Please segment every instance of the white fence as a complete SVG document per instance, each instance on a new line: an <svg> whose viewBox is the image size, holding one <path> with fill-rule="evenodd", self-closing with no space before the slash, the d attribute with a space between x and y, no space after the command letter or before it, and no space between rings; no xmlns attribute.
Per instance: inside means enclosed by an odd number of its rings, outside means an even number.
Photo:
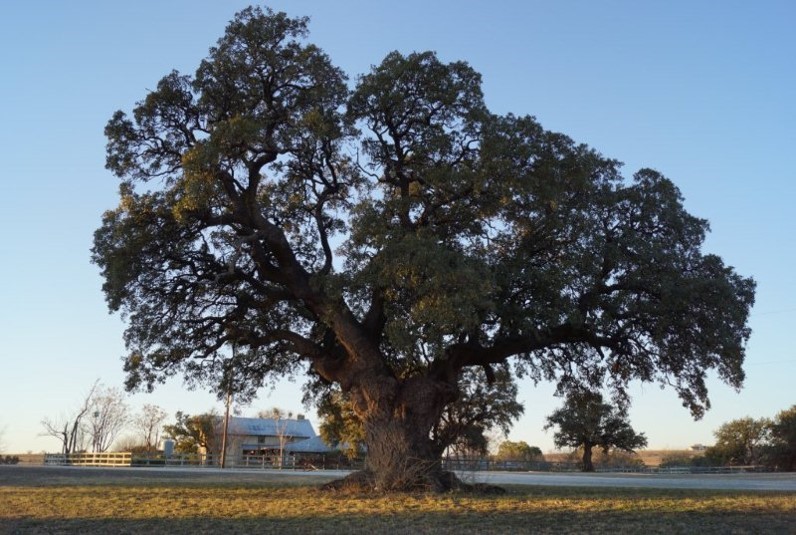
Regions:
<svg viewBox="0 0 796 535"><path fill-rule="evenodd" d="M132 466L132 454L128 452L119 452L117 453L82 453L60 454L44 454L44 465L61 465L84 466Z"/></svg>
<svg viewBox="0 0 796 535"><path fill-rule="evenodd" d="M104 466L108 467L139 466L219 466L221 457L209 455L175 455L168 458L160 456L156 457L138 456L128 452L108 452L104 453L81 453L59 454L44 454L44 465L77 466Z"/></svg>
<svg viewBox="0 0 796 535"><path fill-rule="evenodd" d="M206 468L219 467L221 463L221 455L191 454L175 454L168 457L160 455L134 455L129 452L120 452L116 453L83 453L61 454L44 454L44 465L73 466L82 466L127 467L133 466L208 467ZM245 455L237 456L231 455L226 458L225 466L229 467L271 469L312 470L330 468L350 468L351 466L340 467L339 462L327 462L325 458L311 461L306 458L284 455L280 466L279 457L271 455Z"/></svg>

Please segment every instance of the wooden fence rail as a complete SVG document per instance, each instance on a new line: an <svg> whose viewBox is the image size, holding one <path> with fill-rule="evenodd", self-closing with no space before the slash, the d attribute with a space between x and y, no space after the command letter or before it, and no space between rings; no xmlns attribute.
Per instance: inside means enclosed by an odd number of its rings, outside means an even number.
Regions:
<svg viewBox="0 0 796 535"><path fill-rule="evenodd" d="M129 452L116 452L110 453L106 452L104 453L81 453L59 454L45 454L44 459L44 465L50 465L89 466L132 466L132 454Z"/></svg>
<svg viewBox="0 0 796 535"><path fill-rule="evenodd" d="M79 466L204 466L212 467L220 465L220 457L211 455L176 455L166 458L162 456L146 456L134 455L129 452L107 452L103 453L81 453L59 454L44 454L44 465Z"/></svg>
<svg viewBox="0 0 796 535"><path fill-rule="evenodd" d="M44 454L42 462L46 465L71 466L103 466L107 467L140 466L155 467L159 466L180 467L219 468L221 459L220 455L206 454L175 454L168 457L161 455L135 455L128 452L100 453ZM324 458L320 460L310 460L293 456L284 456L280 467L279 458L271 455L233 455L226 458L226 466L230 468L307 470L323 469L362 468L361 463L349 463L343 466L338 462L328 461Z"/></svg>
<svg viewBox="0 0 796 535"><path fill-rule="evenodd" d="M220 455L177 454L168 457L158 456L134 455L128 452L99 453L44 454L44 465L121 467L140 466L199 467L216 468L220 467ZM448 470L469 472L482 471L507 471L576 472L580 470L580 463L550 462L497 461L485 459L444 458L443 467ZM293 457L285 457L280 468L278 459L271 456L244 455L227 457L226 465L231 468L309 470L333 468L362 469L361 462L347 464L342 467L339 463L311 462ZM650 467L642 465L597 467L597 472L624 472L670 474L723 474L767 471L763 466L734 466L706 467L688 466Z"/></svg>
<svg viewBox="0 0 796 535"><path fill-rule="evenodd" d="M521 461L499 461L487 459L446 458L443 461L443 467L448 470L463 471L509 471L524 472L528 471L545 472L581 472L582 463L574 462ZM771 471L767 468L759 465L749 466L692 466L688 465L663 467L651 466L640 464L630 464L632 465L597 466L595 471L606 473L639 473L662 474L726 474Z"/></svg>

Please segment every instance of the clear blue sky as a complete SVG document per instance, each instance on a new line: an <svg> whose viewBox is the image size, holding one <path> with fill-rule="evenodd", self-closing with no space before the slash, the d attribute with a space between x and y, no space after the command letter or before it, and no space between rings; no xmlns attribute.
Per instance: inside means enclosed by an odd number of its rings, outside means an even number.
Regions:
<svg viewBox="0 0 796 535"><path fill-rule="evenodd" d="M535 115L546 128L563 132L625 163L628 174L643 166L654 167L674 180L684 194L688 210L713 224L706 248L759 282L742 393L711 380L712 409L702 421L694 422L672 392L650 385L636 387L631 423L649 436L650 448L685 447L697 442L711 443L713 430L731 418L771 416L796 402L796 348L790 330L796 328L796 208L796 179L793 160L796 149L796 32L796 3L789 0L756 2L725 0L651 2L623 1L406 1L401 2L284 0L268 4L275 9L311 17L311 39L353 78L381 60L388 51L436 50L443 60L466 60L482 73L487 102L495 112ZM116 108L128 110L172 68L191 74L234 14L248 3L235 1L183 0L122 2L53 0L0 3L0 248L0 427L5 451L58 450L56 439L40 437L42 418L70 414L97 377L108 385L121 386L122 320L107 313L97 269L88 262L92 236L103 211L116 205L117 182L104 168L104 125ZM552 437L542 431L543 419L559 404L549 385L521 384L526 413L510 436L550 450ZM210 393L185 391L176 381L153 393L130 396L131 407L153 402L170 411L198 412L219 406ZM275 405L301 411L298 383L286 383L269 396L268 390L246 412Z"/></svg>

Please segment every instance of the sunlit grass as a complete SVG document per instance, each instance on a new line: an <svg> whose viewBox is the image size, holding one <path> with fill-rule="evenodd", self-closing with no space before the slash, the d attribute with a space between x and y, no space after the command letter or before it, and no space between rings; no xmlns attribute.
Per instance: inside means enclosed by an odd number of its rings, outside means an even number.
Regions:
<svg viewBox="0 0 796 535"><path fill-rule="evenodd" d="M508 494L500 496L407 494L387 495L335 494L304 486L263 484L237 485L215 483L136 485L112 483L86 485L0 486L0 532L27 533L106 533L115 532L138 533L246 533L293 533L354 532L435 533L584 532L641 533L796 533L796 494L783 492L738 492L638 489L596 489L545 487L510 487Z"/></svg>

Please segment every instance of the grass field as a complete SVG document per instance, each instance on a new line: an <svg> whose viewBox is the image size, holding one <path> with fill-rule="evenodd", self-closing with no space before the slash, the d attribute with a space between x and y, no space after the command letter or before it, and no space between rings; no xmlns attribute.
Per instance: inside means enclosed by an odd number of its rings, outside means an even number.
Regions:
<svg viewBox="0 0 796 535"><path fill-rule="evenodd" d="M506 495L496 496L404 494L396 495L329 494L308 486L305 478L254 479L206 478L195 480L176 476L166 479L150 475L85 477L92 472L77 470L64 474L41 476L48 472L21 468L14 471L0 469L0 533L10 533L334 533L524 533L796 533L796 493L628 489L606 489L534 487L509 487Z"/></svg>
<svg viewBox="0 0 796 535"><path fill-rule="evenodd" d="M672 456L691 458L699 455L701 453L690 449L684 450L652 450L642 449L626 456L630 459L637 459L642 462L648 467L656 467L660 465L665 458ZM544 454L545 460L549 462L565 462L573 459L570 453L556 452L549 452ZM597 461L599 460L600 452L596 452ZM575 461L579 460L579 456L574 456Z"/></svg>

